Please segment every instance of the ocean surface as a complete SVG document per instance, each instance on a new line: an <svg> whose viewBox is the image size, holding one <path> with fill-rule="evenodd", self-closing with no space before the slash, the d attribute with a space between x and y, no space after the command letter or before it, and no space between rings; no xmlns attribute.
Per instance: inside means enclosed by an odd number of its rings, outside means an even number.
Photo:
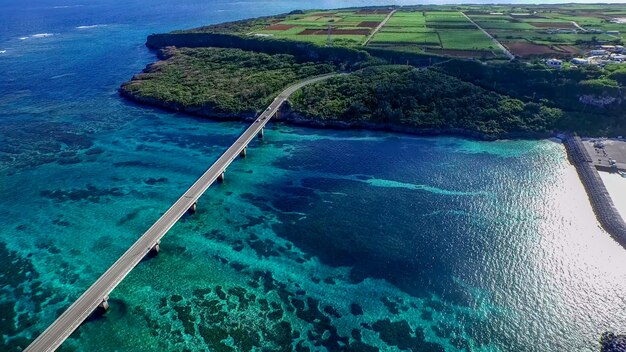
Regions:
<svg viewBox="0 0 626 352"><path fill-rule="evenodd" d="M62 346L61 351L447 351L597 351L603 331L624 332L626 324L626 252L598 226L582 186L561 145L548 140L483 142L454 138L418 138L396 134L318 130L272 125L263 141L254 141L246 159L236 161L228 170L225 183L212 187L199 203L198 212L183 219L164 238L160 255L143 261L110 296L111 310L101 318L90 319ZM95 280L171 205L244 129L245 124L214 122L134 105L118 97L117 87L156 58L143 45L147 34L316 6L320 8L377 4L373 1L109 1L0 1L0 351L19 351L44 329Z"/></svg>

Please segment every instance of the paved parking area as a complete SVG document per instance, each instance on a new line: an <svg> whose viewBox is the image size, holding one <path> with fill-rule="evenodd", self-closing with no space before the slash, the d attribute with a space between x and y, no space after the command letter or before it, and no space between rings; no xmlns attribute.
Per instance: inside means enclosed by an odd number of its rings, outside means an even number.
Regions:
<svg viewBox="0 0 626 352"><path fill-rule="evenodd" d="M603 139L602 142L605 147L599 147L596 143L599 139L584 139L583 143L592 159L594 166L600 170L607 171L611 168L609 160L611 159L616 161L616 164L619 170L626 171L626 140L610 139Z"/></svg>

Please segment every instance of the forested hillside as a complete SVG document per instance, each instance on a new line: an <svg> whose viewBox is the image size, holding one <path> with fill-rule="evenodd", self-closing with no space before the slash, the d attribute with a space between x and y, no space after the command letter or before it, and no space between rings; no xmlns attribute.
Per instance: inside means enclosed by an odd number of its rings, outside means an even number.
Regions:
<svg viewBox="0 0 626 352"><path fill-rule="evenodd" d="M448 129L457 128L489 136L500 136L509 133L526 134L530 135L550 132L563 116L559 109L551 108L539 103L526 103L520 100L492 92L450 76L428 69L420 69L404 66L381 66L368 68L352 74L338 77L306 87L292 98L293 110L311 119L353 121L403 125L417 128L440 129Z"/></svg>

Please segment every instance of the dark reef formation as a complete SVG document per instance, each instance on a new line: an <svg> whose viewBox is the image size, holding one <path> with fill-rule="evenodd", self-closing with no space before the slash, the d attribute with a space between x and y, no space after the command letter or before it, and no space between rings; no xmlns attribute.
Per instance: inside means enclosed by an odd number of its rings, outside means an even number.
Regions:
<svg viewBox="0 0 626 352"><path fill-rule="evenodd" d="M613 333L609 332L605 332L601 338L601 352L626 352L626 335L617 335Z"/></svg>

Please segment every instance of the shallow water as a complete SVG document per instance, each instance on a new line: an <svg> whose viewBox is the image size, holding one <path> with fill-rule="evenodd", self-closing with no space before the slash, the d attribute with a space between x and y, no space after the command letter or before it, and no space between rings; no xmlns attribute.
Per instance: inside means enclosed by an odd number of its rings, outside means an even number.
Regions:
<svg viewBox="0 0 626 352"><path fill-rule="evenodd" d="M597 224L583 188L561 145L548 141L479 142L455 138L420 138L382 133L323 131L272 125L264 140L254 142L246 159L236 161L228 170L225 183L211 188L201 200L198 213L177 224L163 240L161 254L140 264L111 295L112 310L103 317L86 322L61 350L99 351L210 350L373 350L572 351L597 350L599 334L607 330L619 332L625 325L626 253ZM184 7L165 2L153 6L132 2L101 2L75 7L73 3L16 5L0 3L0 67L0 195L0 350L18 350L49 324L155 221L246 127L239 123L217 123L137 106L119 99L115 89L155 57L141 45L148 33L290 10L306 5L292 2L186 2ZM337 6L323 1L319 7Z"/></svg>

